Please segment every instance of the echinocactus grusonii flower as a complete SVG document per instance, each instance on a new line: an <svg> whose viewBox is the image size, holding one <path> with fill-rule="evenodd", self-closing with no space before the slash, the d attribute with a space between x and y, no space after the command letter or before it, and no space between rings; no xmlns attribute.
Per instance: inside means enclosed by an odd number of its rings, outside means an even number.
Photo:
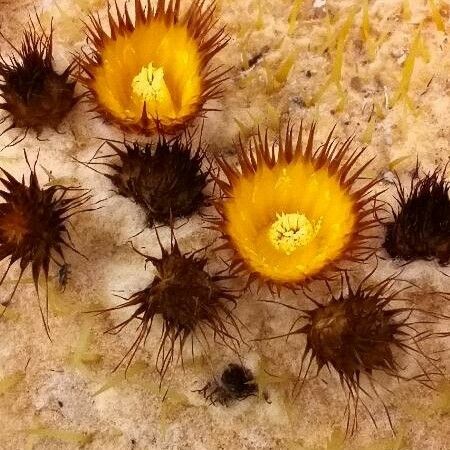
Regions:
<svg viewBox="0 0 450 450"><path fill-rule="evenodd" d="M194 147L192 134L185 133L185 135L169 139L161 135L156 143L149 143L104 141L113 150L114 154L103 155L98 154L87 163L82 163L98 172L96 167L103 166L111 169L109 173L100 172L111 180L119 195L132 199L145 210L148 225L159 224L169 225L174 220L181 218L187 218L209 204L211 195L207 192L211 177L212 166L206 155L201 143L201 136L198 145Z"/></svg>
<svg viewBox="0 0 450 450"><path fill-rule="evenodd" d="M351 282L347 272L341 272L341 283L337 293L329 283L325 282L328 292L328 300L321 302L313 292L303 294L315 305L310 309L285 305L300 312L288 333L279 337L305 336L306 344L303 353L299 356L300 368L294 391L298 397L312 370L318 376L324 367L337 375L347 398L345 413L347 424L347 433L353 433L358 427L358 408L362 406L377 427L377 423L366 402L376 398L383 404L391 429L393 426L388 409L379 390L384 389L389 392L388 386L378 380L377 374L383 373L395 380L415 381L428 388L433 388L437 379L444 377L437 363L438 359L429 355L423 347L425 341L438 336L431 328L442 316L416 307L413 299L401 294L416 286L401 279L395 274L380 281L372 281L375 269L356 286ZM414 373L414 365L418 372ZM280 304L274 301L269 303Z"/></svg>
<svg viewBox="0 0 450 450"><path fill-rule="evenodd" d="M437 169L433 172L420 177L418 164L411 179L408 194L396 174L396 183L398 211L392 210L393 218L386 225L386 235L384 243L384 247L391 257L407 261L436 259L442 265L448 264L450 260L450 184L445 178L445 168L442 172Z"/></svg>
<svg viewBox="0 0 450 450"><path fill-rule="evenodd" d="M47 286L51 261L61 268L66 264L64 252L66 248L78 253L73 244L68 229L70 218L76 215L94 208L82 208L91 197L88 191L77 188L73 188L54 185L47 187L41 187L37 178L35 166L31 167L25 154L26 161L30 170L28 186L23 178L19 181L4 169L0 169L2 173L0 181L4 188L0 192L0 196L3 201L0 205L0 261L9 258L7 267L0 281L1 286L13 265L18 261L19 269L19 276L11 293L2 299L1 305L8 306L12 299L27 267L31 266L34 285L39 299L39 280L42 272ZM48 289L46 289L46 309L45 316L39 301L41 314L47 334L49 333L48 322Z"/></svg>
<svg viewBox="0 0 450 450"><path fill-rule="evenodd" d="M53 27L47 35L39 22L41 30L37 30L33 22L25 31L20 49L15 47L8 41L13 48L16 54L9 57L9 62L4 56L0 56L0 95L4 102L0 105L0 109L6 112L6 116L0 119L0 123L4 123L8 119L11 123L1 134L14 128L22 129L23 133L12 140L9 146L15 145L25 138L30 129L36 131L39 136L43 129L48 127L57 130L62 120L77 102L79 97L74 96L75 82L70 79L73 74L73 65L69 65L61 74L56 72L53 65Z"/></svg>
<svg viewBox="0 0 450 450"><path fill-rule="evenodd" d="M234 167L221 156L217 159L227 179L216 181L224 195L215 205L220 217L211 220L225 241L221 249L230 249L233 253L231 267L236 273L242 272L247 274L249 283L257 280L260 285L267 284L271 291L285 286L296 289L311 279L325 277L342 262L362 262L375 252L370 231L378 225L373 213L381 207L372 188L379 182L363 180L360 176L370 161L356 168L355 165L365 149L352 149L351 137L342 143L333 138L333 130L322 145L314 147L315 125L311 126L306 145L303 141L303 125L301 123L297 140L293 136L293 128L288 125L285 137L279 136L278 141L270 145L267 132L264 137L261 132L251 141L248 151L240 141L237 150L239 168Z"/></svg>
<svg viewBox="0 0 450 450"><path fill-rule="evenodd" d="M194 0L184 14L180 14L180 0L158 0L154 8L150 1L135 0L135 18L132 22L127 4L122 13L116 5L116 19L108 6L109 35L104 29L99 17L91 14L88 32L91 49L78 58L84 73L80 78L95 105L94 109L101 117L118 125L125 130L152 136L157 133L174 134L185 128L192 120L206 113L205 103L221 96L225 72L219 67L211 67L211 60L226 44L228 40L223 28L216 28L215 7L214 1L205 7L205 1Z"/></svg>
<svg viewBox="0 0 450 450"><path fill-rule="evenodd" d="M162 379L173 362L178 351L177 360L183 360L187 345L189 347L194 358L194 344L199 344L204 351L209 348L209 333L214 341L236 351L240 335L238 321L233 314L233 310L236 305L237 292L228 286L233 277L220 271L212 274L205 270L207 259L199 255L199 251L184 254L180 249L171 226L171 242L168 250L162 245L157 234L161 252L161 258L149 256L135 250L154 266L156 273L152 282L145 289L135 292L120 305L97 312L101 313L133 308L129 317L108 331L118 333L131 323L139 322L136 338L116 369L128 358L127 369L133 360L140 346L145 344L155 322L160 318L162 327L161 335L156 357L156 367ZM237 333L238 337L232 335L230 329Z"/></svg>
<svg viewBox="0 0 450 450"><path fill-rule="evenodd" d="M235 402L244 400L250 397L258 395L259 388L252 371L241 364L230 363L223 371L219 379L215 379L209 382L202 388L196 391L200 394L213 405L217 403L224 406L229 406Z"/></svg>

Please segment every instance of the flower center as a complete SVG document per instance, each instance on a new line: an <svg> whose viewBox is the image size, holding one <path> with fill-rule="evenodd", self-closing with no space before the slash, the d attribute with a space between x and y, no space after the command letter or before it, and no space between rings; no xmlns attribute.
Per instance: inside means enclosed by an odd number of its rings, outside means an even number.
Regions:
<svg viewBox="0 0 450 450"><path fill-rule="evenodd" d="M311 242L317 234L321 226L321 221L320 219L313 224L304 214L296 213L291 213L287 214L283 213L279 214L277 212L277 219L271 226L269 230L269 237L270 241L275 248L289 255L299 248L305 246Z"/></svg>
<svg viewBox="0 0 450 450"><path fill-rule="evenodd" d="M171 104L172 101L170 93L164 79L164 71L163 67L154 68L152 61L147 66L143 66L139 74L134 77L132 81L132 89L135 95L140 97L152 107L155 107L159 104Z"/></svg>
<svg viewBox="0 0 450 450"><path fill-rule="evenodd" d="M0 237L8 243L14 245L19 245L22 241L28 231L28 224L26 219L24 215L19 211L13 211L8 214L6 214L0 218Z"/></svg>

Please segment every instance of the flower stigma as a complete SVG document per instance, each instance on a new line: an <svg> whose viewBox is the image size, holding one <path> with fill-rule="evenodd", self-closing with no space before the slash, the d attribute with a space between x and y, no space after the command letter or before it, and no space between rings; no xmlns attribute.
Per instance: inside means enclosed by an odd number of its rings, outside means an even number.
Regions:
<svg viewBox="0 0 450 450"><path fill-rule="evenodd" d="M164 78L164 71L163 67L154 67L152 61L147 66L143 66L139 74L134 77L132 81L132 87L133 93L142 99L151 107L155 108L159 105L165 105L172 104L172 99Z"/></svg>
<svg viewBox="0 0 450 450"><path fill-rule="evenodd" d="M307 245L315 238L321 227L321 219L314 222L311 222L304 214L298 213L284 213L276 214L277 220L269 227L269 237L270 241L275 248L283 252L287 255L291 254L299 248Z"/></svg>

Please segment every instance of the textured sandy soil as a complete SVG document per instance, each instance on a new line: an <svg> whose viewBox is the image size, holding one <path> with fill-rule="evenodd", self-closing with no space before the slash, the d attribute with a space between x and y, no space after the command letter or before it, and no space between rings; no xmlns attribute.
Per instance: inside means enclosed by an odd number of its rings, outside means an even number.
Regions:
<svg viewBox="0 0 450 450"><path fill-rule="evenodd" d="M113 194L110 182L72 160L87 160L99 146L99 138L123 139L123 135L112 126L90 118L87 105L78 105L64 122L61 135L46 130L39 142L32 133L20 145L0 152L0 165L17 176L27 173L23 149L33 161L40 149L38 175L44 184L50 171L58 182L90 188L97 199L108 198L101 210L73 219L75 245L88 259L69 253L72 275L64 293L59 292L55 268L50 285L50 311L51 343L45 335L29 273L7 312L0 321L0 446L1 450L33 449L315 449L376 449L445 450L450 442L450 398L448 381L431 391L415 383L400 382L377 375L383 399L389 409L397 434L393 437L381 402L375 398L367 400L379 429L374 427L366 411L360 408L358 433L343 442L345 397L336 378L325 372L305 384L303 392L296 400L290 396L304 344L302 337L254 343L254 337L283 334L297 316L293 311L255 301L269 298L268 292L246 294L239 302L237 313L250 330L245 336L249 344L240 348L240 357L264 385L270 401L255 397L229 407L209 406L195 391L237 356L221 347L212 347L208 359L186 360L185 370L174 368L160 393L154 368L157 328L125 378L123 371L111 372L134 338L133 327L116 336L102 333L125 315L92 316L82 312L117 303L114 293L125 296L149 284L153 272L126 242L144 227L144 214L133 202ZM447 33L438 30L426 0L410 0L411 17L402 15L402 0L369 0L369 39L363 39L361 9L356 13L345 47L341 81L345 97L343 103L332 83L320 98L316 95L329 79L336 56L336 38L352 6L364 3L350 0L304 0L296 20L288 21L294 0L220 0L220 22L226 25L232 41L216 59L232 67L224 98L217 105L222 111L209 114L204 136L210 151L234 156L232 142L241 133L246 140L258 124L274 129L287 118L319 121L319 140L336 124L339 137L356 134L356 144L369 146L363 160L376 157L367 175L385 177L383 198L393 204L392 163L406 181L418 158L424 171L446 163L450 156L450 82L449 3L437 0ZM101 0L0 1L0 32L18 44L22 27L35 6L45 27L54 16L55 36L55 64L62 69L84 42L81 20L89 9L104 11ZM435 262L417 262L406 267L401 277L419 284L425 290L450 291L450 282ZM417 57L408 94L416 111L409 110L401 98L394 106L388 104L398 91L409 48L420 23L425 50ZM213 232L202 229L202 219L194 217L176 232L182 248L188 252L216 240ZM440 357L439 369L449 374L448 339L428 343L423 351ZM412 298L418 306L449 314L449 303L436 296L419 294ZM160 255L153 231L147 230L132 241L150 254ZM401 264L380 258L376 279L394 273ZM283 302L307 305L304 297L282 294ZM413 375L418 366L404 357L405 375ZM355 277L360 278L376 264L374 260L356 270ZM13 130L0 138L0 148L7 144L15 135ZM0 289L3 297L15 279L13 274ZM12 49L0 38L1 55L8 55ZM219 260L211 253L211 265L219 265ZM433 327L436 331L448 328L445 324Z"/></svg>

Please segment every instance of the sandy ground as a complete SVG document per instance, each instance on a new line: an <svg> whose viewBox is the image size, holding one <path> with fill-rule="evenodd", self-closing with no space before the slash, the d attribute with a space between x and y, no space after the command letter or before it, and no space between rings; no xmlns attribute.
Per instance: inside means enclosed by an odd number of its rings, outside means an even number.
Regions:
<svg viewBox="0 0 450 450"><path fill-rule="evenodd" d="M73 220L75 245L89 260L68 254L72 275L65 293L58 292L56 268L52 274L50 308L51 343L44 333L29 273L8 312L0 321L0 449L239 449L381 449L444 450L450 441L449 385L443 381L433 392L415 383L398 382L379 376L383 396L398 434L393 438L380 400L367 400L378 426L376 430L365 410L360 411L358 433L343 441L345 397L336 378L326 373L306 383L302 395L294 400L290 395L304 345L302 338L255 343L250 341L255 336L271 336L285 332L296 316L292 311L255 301L269 297L267 293L248 293L240 300L237 314L250 329L248 346L242 346L240 357L265 383L270 403L261 398L248 399L229 408L210 406L194 391L238 356L220 347L211 349L208 359L187 360L185 368L176 367L170 372L165 402L153 366L158 333L157 329L125 378L123 372L111 372L134 338L132 327L116 337L102 333L120 319L120 315L95 317L82 312L118 302L113 293L126 295L146 286L152 278L152 269L145 270L143 261L126 242L143 227L145 218L139 207L126 199L112 194L109 181L75 162L72 157L87 161L99 145L97 137L119 139L124 137L117 129L89 116L87 105L79 104L62 124L63 136L46 130L39 142L32 133L21 144L0 153L0 165L17 176L27 172L23 150L34 160L40 149L38 174L44 183L49 170L60 182L90 188L97 199L108 197L103 209ZM346 40L341 78L329 78L336 59L336 39L352 5L364 3L347 0L301 1L297 19L288 20L294 4L293 0L220 0L220 22L226 25L232 41L216 60L232 67L223 100L216 104L222 111L209 114L204 136L211 152L233 155L233 140L241 133L245 140L259 125L275 130L280 120L318 120L321 140L335 123L340 138L355 133L357 144L369 146L364 158L376 157L367 175L386 177L384 198L392 203L392 163L406 181L418 158L424 171L446 163L450 155L450 82L449 3L437 1L446 31L440 31L430 13L430 1L369 0L369 28L365 39L362 31L363 15L359 8ZM81 20L89 9L103 8L99 0L0 1L0 31L17 44L21 29L35 6L45 26L53 15L55 30L55 64L62 69L84 42ZM407 267L401 277L421 285L425 290L450 291L449 282L435 262L417 262ZM391 101L398 92L410 47L420 23L422 27L423 48L417 59L407 94L415 110L409 110L402 96L394 106ZM182 248L187 251L200 248L217 237L203 228L200 217L194 217L176 232ZM449 374L448 341L441 340L427 344L426 353L441 352L440 369ZM447 313L449 305L440 298L417 294L413 299L419 306ZM147 230L133 241L151 254L159 255L154 232ZM380 260L377 279L392 273L400 267L396 262ZM299 303L306 300L283 293L283 301ZM356 279L373 267L373 262L356 270ZM0 138L2 148L15 136L12 131ZM2 56L12 50L0 38ZM412 374L408 359L401 360L407 373ZM406 2L411 6L411 15L401 13ZM339 81L345 95L340 98L335 82ZM14 275L0 289L4 290L14 282ZM321 97L317 93L331 81ZM211 252L211 265L219 264Z"/></svg>

